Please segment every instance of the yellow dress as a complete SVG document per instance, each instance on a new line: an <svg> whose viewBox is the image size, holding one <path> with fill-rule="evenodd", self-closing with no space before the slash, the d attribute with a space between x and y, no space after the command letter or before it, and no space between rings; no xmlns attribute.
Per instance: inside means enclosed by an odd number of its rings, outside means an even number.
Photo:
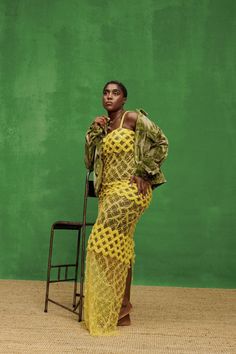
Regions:
<svg viewBox="0 0 236 354"><path fill-rule="evenodd" d="M115 333L119 314L121 307L125 289L126 279L128 273L128 269L134 260L134 242L133 235L136 224L140 216L148 206L151 200L152 193L151 186L148 190L147 197L139 195L136 183L130 184L130 179L134 172L135 165L134 160L134 139L135 133L131 130L122 127L126 111L121 120L120 127L107 134L103 141L102 153L104 164L102 188L99 194L99 205L98 216L89 238L87 248L85 282L85 299L84 303L85 317L85 324L91 335L109 335Z"/></svg>

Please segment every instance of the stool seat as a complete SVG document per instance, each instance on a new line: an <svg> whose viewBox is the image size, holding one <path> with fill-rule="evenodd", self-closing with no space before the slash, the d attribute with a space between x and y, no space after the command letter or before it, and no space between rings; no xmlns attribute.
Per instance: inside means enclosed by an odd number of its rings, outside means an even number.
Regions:
<svg viewBox="0 0 236 354"><path fill-rule="evenodd" d="M82 222L66 221L57 221L53 223L52 226L53 229L72 230L80 230L83 225L83 223ZM90 222L88 222L87 221L86 226L93 226L94 223Z"/></svg>
<svg viewBox="0 0 236 354"><path fill-rule="evenodd" d="M65 221L57 221L53 223L52 226L53 229L65 229L74 230L78 230L82 227L83 223L79 222Z"/></svg>

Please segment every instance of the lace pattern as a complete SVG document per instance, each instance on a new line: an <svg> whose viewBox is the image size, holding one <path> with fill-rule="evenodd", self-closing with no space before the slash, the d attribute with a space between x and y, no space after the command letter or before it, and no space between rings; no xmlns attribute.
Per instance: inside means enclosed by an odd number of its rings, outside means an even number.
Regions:
<svg viewBox="0 0 236 354"><path fill-rule="evenodd" d="M134 242L133 235L138 220L143 212L148 206L151 200L152 192L150 187L146 197L139 195L136 184L130 184L130 178L134 172L134 132L128 129L122 128L118 128L106 136L103 140L103 146L102 151L104 163L103 182L99 197L99 207L98 216L89 238L87 250L85 284L85 323L87 327L92 335L107 335L115 333L119 314L124 294L127 274L131 263L134 262Z"/></svg>

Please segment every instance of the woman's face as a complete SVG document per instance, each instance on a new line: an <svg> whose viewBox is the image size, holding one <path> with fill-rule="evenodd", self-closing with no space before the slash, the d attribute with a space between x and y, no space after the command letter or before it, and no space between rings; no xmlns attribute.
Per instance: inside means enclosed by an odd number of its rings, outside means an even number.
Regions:
<svg viewBox="0 0 236 354"><path fill-rule="evenodd" d="M109 112L117 111L121 108L122 108L126 100L126 96L125 98L123 92L117 84L108 84L105 88L103 94L103 107Z"/></svg>

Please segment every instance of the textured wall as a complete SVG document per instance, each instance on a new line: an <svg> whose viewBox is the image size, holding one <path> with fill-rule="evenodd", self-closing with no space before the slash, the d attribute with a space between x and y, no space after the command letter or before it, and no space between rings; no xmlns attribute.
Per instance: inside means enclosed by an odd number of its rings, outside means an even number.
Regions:
<svg viewBox="0 0 236 354"><path fill-rule="evenodd" d="M235 56L235 0L138 0L116 2L91 0L0 0L0 7L0 113L1 125L0 136L1 158L0 173L1 217L0 278L45 279L50 224L57 219L75 219L80 216L85 172L83 161L83 145L86 128L97 114L103 113L100 100L102 86L109 78L124 81L129 91L128 109L142 107L149 112L150 117L162 127L170 142L170 156L163 167L168 183L155 191L152 204L136 228L136 251L135 282L141 284L153 284L210 287L232 287L236 286L235 271L235 170L235 117L233 117L235 96L233 56ZM58 259L71 259L73 252L72 236L63 235L59 237L60 241ZM95 206L91 206L91 214L96 215ZM67 240L71 245L66 251Z"/></svg>

